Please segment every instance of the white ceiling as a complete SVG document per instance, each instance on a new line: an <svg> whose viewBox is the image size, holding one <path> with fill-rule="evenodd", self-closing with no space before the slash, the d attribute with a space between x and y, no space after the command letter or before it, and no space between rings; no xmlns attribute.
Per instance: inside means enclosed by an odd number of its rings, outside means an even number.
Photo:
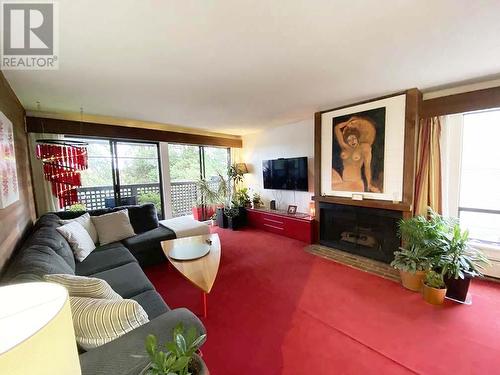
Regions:
<svg viewBox="0 0 500 375"><path fill-rule="evenodd" d="M42 110L78 112L81 105L86 113L175 124L235 134L242 134L311 117L313 112L412 87L425 89L500 73L500 1L440 0L322 0L308 1L206 0L158 1L148 0L60 0L60 69L56 71L4 71L5 75L26 109L36 109L36 100L41 102Z"/></svg>

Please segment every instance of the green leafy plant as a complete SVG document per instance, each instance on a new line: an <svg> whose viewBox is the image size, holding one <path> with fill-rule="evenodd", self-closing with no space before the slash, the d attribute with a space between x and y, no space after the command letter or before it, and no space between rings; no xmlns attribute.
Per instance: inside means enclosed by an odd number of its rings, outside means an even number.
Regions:
<svg viewBox="0 0 500 375"><path fill-rule="evenodd" d="M236 191L232 204L238 207L244 207L251 203L248 188L241 188Z"/></svg>
<svg viewBox="0 0 500 375"><path fill-rule="evenodd" d="M449 232L449 227L456 224L456 220L452 218L446 218L438 214L429 208L428 213L428 217L422 216L416 216L408 219L400 220L398 227L398 234L406 246L417 248L417 251L425 251L429 255L435 254L438 251L439 241L443 234Z"/></svg>
<svg viewBox="0 0 500 375"><path fill-rule="evenodd" d="M254 206L254 207L258 207L262 205L263 203L260 194L256 193L253 193L252 198L252 202Z"/></svg>
<svg viewBox="0 0 500 375"><path fill-rule="evenodd" d="M230 187L227 179L223 177L219 172L215 181L213 180L208 181L204 179L199 180L197 184L200 194L198 203L221 205L229 205L229 197Z"/></svg>
<svg viewBox="0 0 500 375"><path fill-rule="evenodd" d="M138 203L140 204L153 203L157 211L160 212L161 210L161 198L159 193L155 192L143 192L138 195Z"/></svg>
<svg viewBox="0 0 500 375"><path fill-rule="evenodd" d="M451 278L457 279L459 278L463 279L467 276L472 277L481 276L485 266L489 264L488 260L481 251L470 246L469 238L469 234L467 230L462 231L459 225L455 224L448 233L445 233L439 240L439 246L441 253L435 265L442 270L442 274Z"/></svg>
<svg viewBox="0 0 500 375"><path fill-rule="evenodd" d="M228 175L231 181L233 182L234 186L235 187L237 187L235 186L243 181L243 179L244 173L240 170L237 168L236 164L234 164L230 166L228 170Z"/></svg>
<svg viewBox="0 0 500 375"><path fill-rule="evenodd" d="M415 273L418 271L425 271L429 269L431 265L431 260L429 256L429 252L427 249L423 249L416 246L410 246L407 248L400 247L400 250L394 252L395 257L391 264L394 268L404 272Z"/></svg>
<svg viewBox="0 0 500 375"><path fill-rule="evenodd" d="M457 220L450 218L445 218L429 208L427 217L423 216L417 216L407 219L400 220L398 224L398 235L403 241L403 246L400 250L395 252L395 258L391 265L397 269L406 272L414 273L418 271L426 271L439 261L442 251L440 247L442 237L450 231L450 226L455 225Z"/></svg>
<svg viewBox="0 0 500 375"><path fill-rule="evenodd" d="M201 344L206 338L206 334L199 335L195 327L190 327L186 332L181 322L173 329L173 341L167 342L164 346L167 351L163 351L158 343L156 336L152 335L148 335L146 339L146 349L151 361L151 365L148 374L153 375L190 375L189 366L195 352Z"/></svg>
<svg viewBox="0 0 500 375"><path fill-rule="evenodd" d="M68 210L74 212L82 211L86 211L86 207L85 204L81 203L77 203L72 205L71 205Z"/></svg>
<svg viewBox="0 0 500 375"><path fill-rule="evenodd" d="M240 208L232 206L234 207L224 209L224 213L227 217L232 219L238 216L239 214L239 209Z"/></svg>
<svg viewBox="0 0 500 375"><path fill-rule="evenodd" d="M430 270L426 275L424 279L424 283L428 286L432 288L439 289L443 289L445 288L445 284L443 279L443 275L433 270Z"/></svg>

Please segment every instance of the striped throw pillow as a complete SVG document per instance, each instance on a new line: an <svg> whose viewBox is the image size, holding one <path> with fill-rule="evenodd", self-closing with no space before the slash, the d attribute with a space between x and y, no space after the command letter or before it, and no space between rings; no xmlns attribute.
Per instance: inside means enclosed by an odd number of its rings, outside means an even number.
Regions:
<svg viewBox="0 0 500 375"><path fill-rule="evenodd" d="M82 297L86 297L102 299L122 300L122 297L114 291L108 283L104 280L96 278L65 274L53 274L49 275L44 275L44 280L50 282L59 284L65 287L68 291L69 296Z"/></svg>
<svg viewBox="0 0 500 375"><path fill-rule="evenodd" d="M78 344L85 350L95 348L113 340L142 325L149 322L148 315L137 301L127 299L117 300L110 300L79 297L70 297L70 302L76 339Z"/></svg>

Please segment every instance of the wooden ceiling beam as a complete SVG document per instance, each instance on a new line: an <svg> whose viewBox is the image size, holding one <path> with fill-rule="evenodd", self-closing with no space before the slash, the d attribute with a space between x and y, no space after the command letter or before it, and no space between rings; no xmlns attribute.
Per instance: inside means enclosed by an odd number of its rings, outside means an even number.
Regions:
<svg viewBox="0 0 500 375"><path fill-rule="evenodd" d="M451 95L424 100L423 99L420 118L426 118L437 116L448 115L495 108L500 108L500 87L493 87L474 91Z"/></svg>
<svg viewBox="0 0 500 375"><path fill-rule="evenodd" d="M230 138L187 133L165 130L152 129L84 122L69 120L47 118L27 116L26 121L27 131L34 133L66 134L68 135L98 137L149 141L178 143L200 145L228 147L238 148L242 148L242 139Z"/></svg>

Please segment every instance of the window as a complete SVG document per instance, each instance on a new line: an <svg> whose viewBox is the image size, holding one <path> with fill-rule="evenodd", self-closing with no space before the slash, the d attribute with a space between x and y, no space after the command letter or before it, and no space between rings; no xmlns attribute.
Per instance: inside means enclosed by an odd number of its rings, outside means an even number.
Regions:
<svg viewBox="0 0 500 375"><path fill-rule="evenodd" d="M463 115L462 148L460 171L460 181L458 213L462 227L468 229L470 233L470 238L486 242L500 244L500 143L500 110L494 110L485 112L467 114Z"/></svg>
<svg viewBox="0 0 500 375"><path fill-rule="evenodd" d="M82 186L77 188L79 203L84 205L87 210L91 210L122 205L153 203L157 210L160 218L164 216L163 211L158 143L154 143L118 141L114 140L88 138L90 139L77 139L89 143L87 148L89 167L81 173L82 179ZM69 210L72 207L64 207Z"/></svg>
<svg viewBox="0 0 500 375"><path fill-rule="evenodd" d="M201 146L178 144L168 144L168 152L171 198L172 216L176 217L188 215L192 214L192 207L199 203L200 195L198 191L197 181L201 178L208 180L217 178L219 174L226 176L230 161L228 148Z"/></svg>

